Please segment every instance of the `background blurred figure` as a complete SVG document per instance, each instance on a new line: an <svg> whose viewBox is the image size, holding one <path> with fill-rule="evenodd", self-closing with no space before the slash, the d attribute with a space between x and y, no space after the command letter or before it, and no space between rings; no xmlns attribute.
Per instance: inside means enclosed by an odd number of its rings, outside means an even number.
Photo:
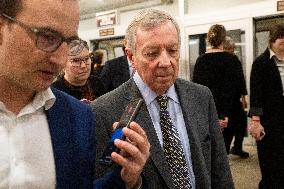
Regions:
<svg viewBox="0 0 284 189"><path fill-rule="evenodd" d="M246 97L247 93L245 81L245 78L241 80L245 82L242 84L241 97L240 102L241 106L237 106L235 107L233 116L236 116L236 125L231 127L234 128L234 144L230 152L232 154L237 155L243 158L247 158L249 157L249 153L243 151L243 141L246 134L247 128L247 114L245 110L247 107ZM235 49L236 47L235 43L231 37L227 36L226 37L223 47L224 51L234 54ZM242 71L242 65L240 64L240 68Z"/></svg>
<svg viewBox="0 0 284 189"><path fill-rule="evenodd" d="M90 53L90 57L92 62L91 69L91 75L93 75L99 77L100 77L101 72L104 66L103 63L103 55L104 57L103 51L102 51L98 49L96 50L95 51Z"/></svg>
<svg viewBox="0 0 284 189"><path fill-rule="evenodd" d="M106 61L105 64L105 65L101 73L101 79L105 86L106 92L107 92L111 91L119 86L123 83L130 79L131 76L133 75L134 69L131 62L128 59L126 55L124 55L111 60ZM123 50L125 54L125 46L123 49Z"/></svg>
<svg viewBox="0 0 284 189"><path fill-rule="evenodd" d="M82 41L84 42L84 47L83 51L79 54L75 56L68 56L68 60L64 69L63 70L64 73L58 77L58 79L51 85L54 87L78 99L88 103L93 100L105 93L105 89L103 84L99 78L94 76L90 76L91 68L91 60L89 54L89 48L86 41Z"/></svg>
<svg viewBox="0 0 284 189"><path fill-rule="evenodd" d="M227 36L226 36L223 46L223 50L230 53L234 54L235 49L236 47L235 43L231 37Z"/></svg>
<svg viewBox="0 0 284 189"><path fill-rule="evenodd" d="M284 25L276 25L270 29L269 46L259 57L257 57L252 66L250 81L250 111L251 121L249 130L251 134L257 141L257 146L259 162L262 176L262 180L259 184L259 189L276 189L284 188L284 96L283 98L284 90Z"/></svg>
<svg viewBox="0 0 284 189"><path fill-rule="evenodd" d="M210 44L211 48L204 54L198 57L195 66L193 76L193 81L200 84L207 86L212 91L218 114L220 122L220 126L224 129L223 134L227 152L229 155L231 142L234 135L234 128L240 120L238 111L242 108L240 101L241 94L244 94L243 90L245 89L245 83L240 61L236 56L223 50L223 45L225 41L226 35L226 30L224 26L216 24L211 26L207 34L208 43Z"/></svg>

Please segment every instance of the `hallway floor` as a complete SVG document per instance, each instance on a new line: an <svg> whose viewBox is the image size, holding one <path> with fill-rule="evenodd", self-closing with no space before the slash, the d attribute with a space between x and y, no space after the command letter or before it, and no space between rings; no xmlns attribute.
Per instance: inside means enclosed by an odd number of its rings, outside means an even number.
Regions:
<svg viewBox="0 0 284 189"><path fill-rule="evenodd" d="M235 186L236 189L257 189L261 177L259 167L257 153L256 146L254 145L248 144L244 144L243 149L250 154L250 157L246 159L243 159L238 156L230 154L228 157L229 157L229 162L234 182Z"/></svg>

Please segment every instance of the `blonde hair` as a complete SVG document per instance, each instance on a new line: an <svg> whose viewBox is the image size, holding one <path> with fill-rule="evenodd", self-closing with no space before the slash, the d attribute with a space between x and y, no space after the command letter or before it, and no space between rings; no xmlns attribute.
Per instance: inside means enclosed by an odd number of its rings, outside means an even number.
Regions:
<svg viewBox="0 0 284 189"><path fill-rule="evenodd" d="M212 25L209 29L208 33L207 34L207 39L210 45L214 48L215 48L221 45L225 40L226 34L226 30L224 26L223 25L215 24L216 25Z"/></svg>

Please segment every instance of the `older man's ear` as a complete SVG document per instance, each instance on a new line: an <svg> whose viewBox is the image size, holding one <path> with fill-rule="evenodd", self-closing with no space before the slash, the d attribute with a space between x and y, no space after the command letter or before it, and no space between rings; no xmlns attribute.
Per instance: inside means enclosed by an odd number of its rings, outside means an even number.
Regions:
<svg viewBox="0 0 284 189"><path fill-rule="evenodd" d="M135 59L134 55L132 51L129 47L126 47L125 49L125 53L132 65L135 67Z"/></svg>

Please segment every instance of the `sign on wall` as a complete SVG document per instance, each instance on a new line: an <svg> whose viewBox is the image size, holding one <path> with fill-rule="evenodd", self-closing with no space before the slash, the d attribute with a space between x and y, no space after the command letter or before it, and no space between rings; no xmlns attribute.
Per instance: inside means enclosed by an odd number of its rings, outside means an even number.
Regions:
<svg viewBox="0 0 284 189"><path fill-rule="evenodd" d="M110 10L112 11L107 11L96 13L96 21L97 27L113 26L117 24L117 11L115 10Z"/></svg>
<svg viewBox="0 0 284 189"><path fill-rule="evenodd" d="M100 29L99 32L99 36L103 37L104 36L114 35L114 28L109 28L105 29Z"/></svg>
<svg viewBox="0 0 284 189"><path fill-rule="evenodd" d="M277 11L283 11L284 9L284 1L283 0L281 1L277 1Z"/></svg>

